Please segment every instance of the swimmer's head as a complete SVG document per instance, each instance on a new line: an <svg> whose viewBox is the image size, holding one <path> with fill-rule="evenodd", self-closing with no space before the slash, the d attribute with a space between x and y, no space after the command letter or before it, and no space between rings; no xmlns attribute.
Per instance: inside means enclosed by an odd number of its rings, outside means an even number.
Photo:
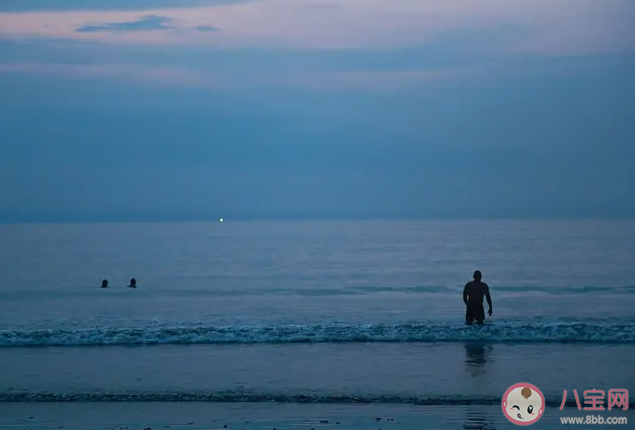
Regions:
<svg viewBox="0 0 635 430"><path fill-rule="evenodd" d="M136 285L136 279L134 278L133 277L130 281L130 285L134 285L132 286Z"/></svg>
<svg viewBox="0 0 635 430"><path fill-rule="evenodd" d="M104 288L108 287L108 281L104 279L101 284L102 288Z"/></svg>
<svg viewBox="0 0 635 430"><path fill-rule="evenodd" d="M482 275L480 271L478 270L476 270L473 275L473 277L476 281L480 281L482 279Z"/></svg>
<svg viewBox="0 0 635 430"><path fill-rule="evenodd" d="M509 392L503 400L504 410L507 416L512 422L523 423L528 423L536 421L540 418L540 415L543 411L544 402L541 393L527 386L519 386Z"/></svg>

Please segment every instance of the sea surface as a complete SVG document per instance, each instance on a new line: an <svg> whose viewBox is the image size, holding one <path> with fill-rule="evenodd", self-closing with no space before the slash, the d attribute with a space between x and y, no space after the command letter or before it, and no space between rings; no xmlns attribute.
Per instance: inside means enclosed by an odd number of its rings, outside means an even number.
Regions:
<svg viewBox="0 0 635 430"><path fill-rule="evenodd" d="M170 402L324 404L364 403L379 408L392 404L464 409L449 421L461 428L489 428L487 423L466 424L465 407L473 415L484 411L506 424L500 409L501 396L509 386L522 381L534 384L545 394L550 414L581 415L571 391L618 388L635 389L635 221L285 221L251 222L226 220L222 223L40 224L0 225L0 404L36 402ZM491 288L494 313L485 327L465 327L462 288L477 268ZM567 408L560 410L564 390L568 390ZM138 289L126 288L131 277L137 278ZM102 278L110 281L107 289L100 288Z"/></svg>

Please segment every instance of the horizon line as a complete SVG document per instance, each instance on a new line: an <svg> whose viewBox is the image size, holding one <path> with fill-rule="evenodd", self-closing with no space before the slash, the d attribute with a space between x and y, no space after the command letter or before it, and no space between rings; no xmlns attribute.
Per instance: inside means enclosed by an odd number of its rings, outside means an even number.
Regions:
<svg viewBox="0 0 635 430"><path fill-rule="evenodd" d="M151 219L139 220L130 219L124 220L88 219L32 220L0 220L0 225L26 225L67 224L173 224L196 223L242 223L265 222L477 222L497 221L502 222L508 221L523 222L552 221L635 221L635 216L614 216L610 217L582 216L575 217L569 216L547 216L543 217L397 217L393 218L387 217L372 217L366 218L344 217L308 217L304 218L284 217L228 218L223 217L215 218Z"/></svg>

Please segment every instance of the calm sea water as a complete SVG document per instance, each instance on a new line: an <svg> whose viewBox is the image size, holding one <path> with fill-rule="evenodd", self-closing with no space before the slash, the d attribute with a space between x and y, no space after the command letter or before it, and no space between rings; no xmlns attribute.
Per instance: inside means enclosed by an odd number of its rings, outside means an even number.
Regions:
<svg viewBox="0 0 635 430"><path fill-rule="evenodd" d="M322 402L354 402L443 404L457 402L477 406L498 403L507 386L524 381L539 386L551 406L560 406L562 391L635 387L635 221L530 221L235 222L209 223L0 225L0 401L163 400ZM480 269L492 291L494 314L487 327L465 327L461 291L475 269ZM136 290L125 288L132 276L139 282ZM110 280L108 289L99 288L103 278Z"/></svg>

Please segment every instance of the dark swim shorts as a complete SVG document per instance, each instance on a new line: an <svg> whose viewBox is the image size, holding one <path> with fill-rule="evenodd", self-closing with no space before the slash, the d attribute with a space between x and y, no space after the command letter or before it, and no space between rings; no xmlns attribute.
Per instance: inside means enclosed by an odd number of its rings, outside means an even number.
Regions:
<svg viewBox="0 0 635 430"><path fill-rule="evenodd" d="M484 323L485 315L484 308L482 304L468 304L466 312L466 323L469 324L473 323L475 319L478 324Z"/></svg>

